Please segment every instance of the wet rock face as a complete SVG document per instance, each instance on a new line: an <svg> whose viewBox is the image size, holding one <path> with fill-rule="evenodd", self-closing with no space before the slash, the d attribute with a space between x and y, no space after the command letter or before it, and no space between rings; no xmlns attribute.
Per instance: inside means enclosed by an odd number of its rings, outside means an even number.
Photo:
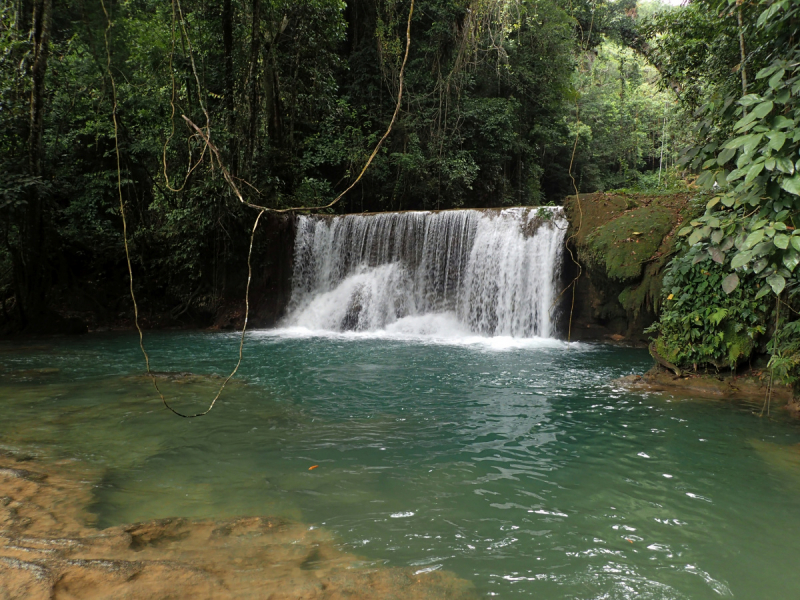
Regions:
<svg viewBox="0 0 800 600"><path fill-rule="evenodd" d="M285 312L291 295L291 285L297 218L294 214L283 215L271 213L265 213L261 220L256 238L254 242L252 261L252 276L250 294L250 314L248 322L249 327L271 327L276 325ZM229 281L237 283L226 290L224 303L213 319L212 328L226 330L241 327L244 321L245 307L244 297L247 278L246 256L242 256L241 270L228 276Z"/></svg>
<svg viewBox="0 0 800 600"><path fill-rule="evenodd" d="M51 467L0 454L0 599L82 599L220 598L321 599L439 599L476 597L470 583L444 571L417 575L408 570L384 568L364 563L355 556L339 551L324 531L284 520L254 517L218 521L179 519L163 519L99 530L90 526L91 518L85 509L91 500L91 479L97 475L82 471L77 463L67 462Z"/></svg>
<svg viewBox="0 0 800 600"><path fill-rule="evenodd" d="M583 270L576 286L573 322L573 339L607 339L645 343L648 337L641 332L654 321L658 308L663 270L671 256L676 231L690 209L687 194L655 196L639 194L594 193L568 197L563 204L570 223L568 238L573 255Z"/></svg>

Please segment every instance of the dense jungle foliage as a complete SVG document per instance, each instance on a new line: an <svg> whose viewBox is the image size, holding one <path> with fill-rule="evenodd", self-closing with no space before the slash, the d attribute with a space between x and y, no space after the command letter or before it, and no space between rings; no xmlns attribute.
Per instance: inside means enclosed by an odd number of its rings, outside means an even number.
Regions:
<svg viewBox="0 0 800 600"><path fill-rule="evenodd" d="M750 358L754 349L768 350L770 371L789 384L800 382L800 300L800 230L800 102L800 3L788 0L722 3L695 1L679 11L658 15L649 25L656 34L653 55L665 79L678 88L681 105L695 112L694 142L680 161L699 176L696 184L707 191L697 197L702 204L696 217L678 233L686 237L683 252L673 261L665 276L663 314L653 330L661 335L655 346L671 362L696 368L708 365L734 367Z"/></svg>
<svg viewBox="0 0 800 600"><path fill-rule="evenodd" d="M137 290L145 299L144 310L192 305L213 314L228 295L240 293L244 277L241 270L254 213L242 207L210 158L210 151L181 116L207 129L243 193L254 203L275 207L325 204L351 183L386 128L395 105L410 2L394 0L190 0L162 2L151 0L4 0L0 6L0 178L0 310L7 323L30 328L50 306L92 305L112 316L129 313L114 142L112 73L116 84L122 183ZM660 166L673 164L684 135L673 93L658 89L658 73L632 45L639 18L634 2L539 0L418 0L414 10L403 103L392 133L360 183L335 208L342 212L526 205L557 202L574 190L569 166L581 191L661 183ZM655 13L661 5L647 5L642 12Z"/></svg>

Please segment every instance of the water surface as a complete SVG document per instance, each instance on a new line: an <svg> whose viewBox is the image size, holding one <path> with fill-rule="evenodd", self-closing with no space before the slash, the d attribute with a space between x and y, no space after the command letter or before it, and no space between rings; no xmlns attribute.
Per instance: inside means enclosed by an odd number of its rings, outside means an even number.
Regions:
<svg viewBox="0 0 800 600"><path fill-rule="evenodd" d="M800 426L781 417L758 419L749 405L626 394L608 384L613 378L647 369L652 362L646 351L536 339L462 337L436 340L405 334L311 334L300 329L256 333L248 339L239 383L233 383L208 417L182 420L165 410L144 377L135 336L112 334L0 346L1 388L0 445L48 457L75 457L105 470L92 508L100 527L166 516L211 517L281 515L333 531L342 546L372 562L423 570L445 569L472 581L482 595L506 598L673 598L795 598L800 587L796 558L800 549ZM156 370L225 375L234 365L238 339L234 334L154 333L146 335ZM181 377L161 382L178 409L195 412L209 402L219 378Z"/></svg>

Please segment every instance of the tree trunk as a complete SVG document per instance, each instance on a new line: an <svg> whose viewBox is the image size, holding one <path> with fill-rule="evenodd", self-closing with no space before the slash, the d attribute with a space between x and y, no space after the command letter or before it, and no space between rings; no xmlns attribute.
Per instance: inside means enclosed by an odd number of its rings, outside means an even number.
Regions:
<svg viewBox="0 0 800 600"><path fill-rule="evenodd" d="M233 62L233 15L232 0L223 0L222 16L224 67L224 101L223 108L225 112L226 127L228 132L235 132ZM238 145L236 135L231 135L228 144L230 171L235 174L238 170Z"/></svg>
<svg viewBox="0 0 800 600"><path fill-rule="evenodd" d="M281 22L275 31L270 32L270 38L267 43L266 50L268 57L264 64L265 98L265 105L264 110L268 131L267 131L271 147L276 148L282 147L283 142L282 111L280 100L280 82L278 76L279 69L276 63L275 48L279 37L288 25L288 18L284 15ZM296 81L296 72L294 79Z"/></svg>
<svg viewBox="0 0 800 600"><path fill-rule="evenodd" d="M30 185L21 226L20 244L14 258L14 265L17 296L17 304L22 325L26 326L46 308L49 277L45 262L47 246L44 200L41 185ZM33 47L33 63L31 71L31 85L28 151L28 169L33 177L39 178L43 177L43 156L44 152L42 136L44 116L45 84L51 29L53 0L36 0L33 7L32 33Z"/></svg>
<svg viewBox="0 0 800 600"><path fill-rule="evenodd" d="M737 2L738 9L737 16L740 52L740 67L742 86L742 94L743 96L747 94L747 79L745 62L746 58L743 30L743 25L741 1ZM745 109L745 115L746 113L746 107Z"/></svg>
<svg viewBox="0 0 800 600"><path fill-rule="evenodd" d="M248 147L247 159L249 168L253 167L254 151L256 144L256 137L258 118L258 93L259 67L258 62L261 49L260 4L260 0L252 0L252 19L251 50L249 70L249 84L248 88L249 116L247 135L247 149Z"/></svg>

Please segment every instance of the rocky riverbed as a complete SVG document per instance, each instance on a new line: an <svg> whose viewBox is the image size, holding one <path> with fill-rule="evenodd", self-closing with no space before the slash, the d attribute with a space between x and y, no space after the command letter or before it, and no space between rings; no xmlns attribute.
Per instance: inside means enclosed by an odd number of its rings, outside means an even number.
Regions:
<svg viewBox="0 0 800 600"><path fill-rule="evenodd" d="M4 600L75 599L229 598L310 599L431 599L475 597L471 583L443 571L420 573L368 563L351 554L340 551L326 531L282 519L253 517L218 520L163 519L102 529L94 528L88 507L92 501L92 489L100 475L74 460L50 464L7 453L0 455L0 598Z"/></svg>

